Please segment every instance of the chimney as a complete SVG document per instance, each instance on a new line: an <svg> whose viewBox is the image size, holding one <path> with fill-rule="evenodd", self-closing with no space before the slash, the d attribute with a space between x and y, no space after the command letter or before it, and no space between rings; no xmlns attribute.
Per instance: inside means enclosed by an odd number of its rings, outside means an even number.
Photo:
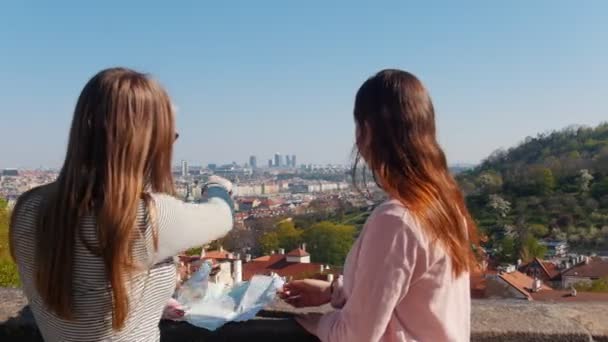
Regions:
<svg viewBox="0 0 608 342"><path fill-rule="evenodd" d="M327 281L331 283L332 283L334 279L334 275L330 273L331 274L327 274Z"/></svg>
<svg viewBox="0 0 608 342"><path fill-rule="evenodd" d="M301 248L302 250L306 251L306 243L302 243Z"/></svg>
<svg viewBox="0 0 608 342"><path fill-rule="evenodd" d="M591 259L587 256L586 255L584 262L585 260L585 264L589 264L590 260Z"/></svg>
<svg viewBox="0 0 608 342"><path fill-rule="evenodd" d="M238 253L235 255L235 259L239 259L240 260L241 259L241 255L242 254Z"/></svg>
<svg viewBox="0 0 608 342"><path fill-rule="evenodd" d="M535 277L532 283L532 287L531 288L532 292L538 292L541 288L542 285L540 279L536 278Z"/></svg>
<svg viewBox="0 0 608 342"><path fill-rule="evenodd" d="M518 259L517 262L516 268L518 269L520 268L522 264L522 260L520 259Z"/></svg>
<svg viewBox="0 0 608 342"><path fill-rule="evenodd" d="M281 248L280 248L278 252L278 254L284 255L285 253L285 249Z"/></svg>
<svg viewBox="0 0 608 342"><path fill-rule="evenodd" d="M276 254L275 253L275 251L273 250L269 253L272 255Z"/></svg>
<svg viewBox="0 0 608 342"><path fill-rule="evenodd" d="M250 262L252 258L251 255L252 254L245 254L245 262Z"/></svg>
<svg viewBox="0 0 608 342"><path fill-rule="evenodd" d="M203 247L201 251L200 257L203 258L205 257L206 253L206 251L204 247Z"/></svg>
<svg viewBox="0 0 608 342"><path fill-rule="evenodd" d="M233 263L233 275L234 283L241 283L242 281L242 262L239 258L239 260L234 260Z"/></svg>
<svg viewBox="0 0 608 342"><path fill-rule="evenodd" d="M320 273L323 273L325 269L324 265L320 265Z"/></svg>
<svg viewBox="0 0 608 342"><path fill-rule="evenodd" d="M220 245L219 247L219 251L222 252L224 251L223 246Z"/></svg>
<svg viewBox="0 0 608 342"><path fill-rule="evenodd" d="M227 258L230 259L234 259L234 254L232 253L228 253Z"/></svg>

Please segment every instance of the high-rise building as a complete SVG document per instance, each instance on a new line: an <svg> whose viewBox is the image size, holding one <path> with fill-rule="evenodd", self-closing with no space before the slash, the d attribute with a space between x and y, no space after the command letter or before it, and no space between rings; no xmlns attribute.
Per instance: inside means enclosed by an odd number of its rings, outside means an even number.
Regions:
<svg viewBox="0 0 608 342"><path fill-rule="evenodd" d="M285 166L287 167L291 167L291 157L288 155L286 155L285 158Z"/></svg>
<svg viewBox="0 0 608 342"><path fill-rule="evenodd" d="M4 169L0 174L0 176L14 177L19 176L19 171L16 169Z"/></svg>
<svg viewBox="0 0 608 342"><path fill-rule="evenodd" d="M187 161L183 160L182 159L181 166L181 173L182 177L187 177L189 173L188 165Z"/></svg>
<svg viewBox="0 0 608 342"><path fill-rule="evenodd" d="M274 160L270 159L268 161L268 167L271 168L273 167L273 161Z"/></svg>
<svg viewBox="0 0 608 342"><path fill-rule="evenodd" d="M256 156L253 156L253 155L249 157L249 165L252 169L256 169L257 167L257 160Z"/></svg>
<svg viewBox="0 0 608 342"><path fill-rule="evenodd" d="M291 165L294 169L297 165L296 162L296 155L294 155L296 154L292 155L291 162L292 163Z"/></svg>
<svg viewBox="0 0 608 342"><path fill-rule="evenodd" d="M282 165L281 159L281 155L279 153L275 153L274 158L274 166L277 167L281 167Z"/></svg>

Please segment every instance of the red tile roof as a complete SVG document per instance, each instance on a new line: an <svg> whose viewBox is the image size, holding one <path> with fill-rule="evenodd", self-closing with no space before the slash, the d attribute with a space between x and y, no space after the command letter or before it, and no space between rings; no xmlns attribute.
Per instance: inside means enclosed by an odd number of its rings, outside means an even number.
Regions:
<svg viewBox="0 0 608 342"><path fill-rule="evenodd" d="M585 263L577 265L569 269L562 274L564 276L589 277L590 278L600 278L608 276L608 260L605 260L599 257L589 258L589 263Z"/></svg>
<svg viewBox="0 0 608 342"><path fill-rule="evenodd" d="M275 254L254 259L247 263L243 264L243 280L248 280L256 274L260 274L267 275L273 272L281 276L288 277L292 277L296 279L315 277L320 273L320 268L321 264L311 263L303 263L287 262L285 255ZM330 270L329 273L339 274L338 270Z"/></svg>
<svg viewBox="0 0 608 342"><path fill-rule="evenodd" d="M296 257L301 257L310 256L310 254L305 251L305 250L301 248L296 248L298 249L293 250L286 255Z"/></svg>
<svg viewBox="0 0 608 342"><path fill-rule="evenodd" d="M554 263L536 258L526 264L524 264L518 268L519 271L526 274L529 274L530 269L535 268L540 268L545 275L547 279L552 280L560 280L561 277L561 273L559 269Z"/></svg>
<svg viewBox="0 0 608 342"><path fill-rule="evenodd" d="M532 299L530 290L532 286L534 279L518 271L508 273L502 273L498 275L499 277L530 299ZM550 291L553 289L548 286L541 283L540 291Z"/></svg>
<svg viewBox="0 0 608 342"><path fill-rule="evenodd" d="M230 259L229 256L231 254L229 251L221 250L223 251L216 250L212 250L214 251L205 251L205 253L203 259Z"/></svg>
<svg viewBox="0 0 608 342"><path fill-rule="evenodd" d="M196 255L195 256L183 255L179 255L178 258L180 262L189 263L199 260L200 260L200 256Z"/></svg>
<svg viewBox="0 0 608 342"><path fill-rule="evenodd" d="M537 258L536 259L537 261L541 266L549 278L553 280L558 278L562 275L561 274L557 266L553 263L546 261L541 260Z"/></svg>

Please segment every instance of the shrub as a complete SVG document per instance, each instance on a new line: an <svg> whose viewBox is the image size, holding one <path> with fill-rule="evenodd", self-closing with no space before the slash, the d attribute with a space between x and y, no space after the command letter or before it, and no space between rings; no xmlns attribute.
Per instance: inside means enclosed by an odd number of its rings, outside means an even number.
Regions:
<svg viewBox="0 0 608 342"><path fill-rule="evenodd" d="M19 277L18 270L16 264L10 260L0 260L0 287L19 287L21 284Z"/></svg>

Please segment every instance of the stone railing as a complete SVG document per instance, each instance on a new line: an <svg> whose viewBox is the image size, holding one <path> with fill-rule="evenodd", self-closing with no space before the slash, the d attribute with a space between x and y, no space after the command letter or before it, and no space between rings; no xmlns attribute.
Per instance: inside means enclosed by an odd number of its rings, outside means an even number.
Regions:
<svg viewBox="0 0 608 342"><path fill-rule="evenodd" d="M608 341L608 302L594 303L545 303L498 300L473 300L471 327L472 341ZM296 342L317 341L316 338L306 333L292 318L295 312L283 307L278 307L261 313L258 318L247 322L229 324L214 332L197 328L185 323L161 322L162 341L254 341L277 342L291 341ZM20 291L12 289L0 289L0 341L42 341L30 312Z"/></svg>

